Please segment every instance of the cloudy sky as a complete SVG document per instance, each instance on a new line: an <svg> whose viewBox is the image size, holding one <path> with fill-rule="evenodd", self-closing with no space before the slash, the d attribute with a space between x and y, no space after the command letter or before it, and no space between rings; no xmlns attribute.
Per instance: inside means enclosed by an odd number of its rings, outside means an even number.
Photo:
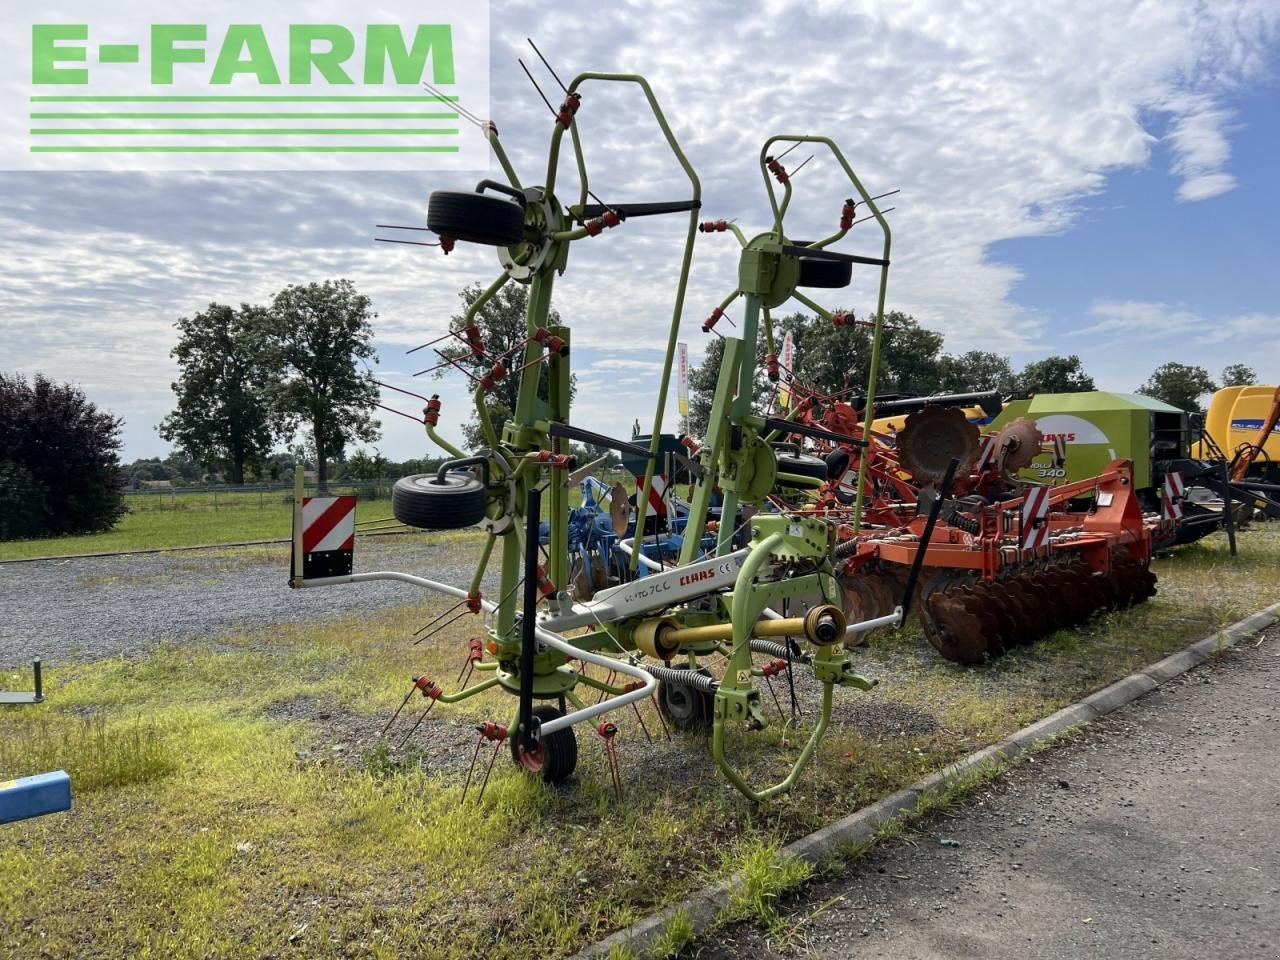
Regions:
<svg viewBox="0 0 1280 960"><path fill-rule="evenodd" d="M766 135L781 131L831 134L874 193L897 188L889 302L946 334L948 350L995 349L1022 363L1050 353L1079 353L1102 387L1130 391L1164 360L1200 363L1216 374L1226 362L1246 361L1268 382L1280 381L1280 190L1275 181L1280 95L1276 76L1280 4L1272 0L1080 0L746 3L537 3L492 1L492 114L525 182L541 182L551 119L516 63L531 35L563 75L594 69L647 74L704 186L704 212L763 230L768 207L755 158ZM374 223L422 223L430 189L469 187L478 176L465 174L0 174L0 368L79 382L94 400L125 418L126 459L167 453L154 428L171 404L173 320L211 302L263 301L285 284L345 275L375 300L382 376L406 385L417 366L403 351L443 330L463 285L498 273L491 248L461 247L446 259L434 250L372 243ZM554 302L574 333L580 424L624 434L635 416L649 422L683 239L682 216L633 222L575 246ZM586 86L579 120L594 190L608 201L680 198L687 191L637 93ZM682 333L695 360L705 341L700 322L733 286L737 246L724 234L699 239ZM791 236L830 232L846 194L833 162L819 153L797 178ZM379 449L396 459L427 453L416 426L390 417ZM875 272L869 270L827 304L863 312L873 303ZM461 383L452 378L424 384L446 399L445 421L460 422L469 414ZM877 253L880 240L863 224L841 249Z"/></svg>

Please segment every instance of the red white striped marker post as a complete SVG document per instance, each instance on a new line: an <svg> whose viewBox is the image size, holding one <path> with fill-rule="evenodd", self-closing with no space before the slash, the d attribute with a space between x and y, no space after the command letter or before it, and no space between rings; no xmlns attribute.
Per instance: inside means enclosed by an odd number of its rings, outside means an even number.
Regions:
<svg viewBox="0 0 1280 960"><path fill-rule="evenodd" d="M1042 547L1047 547L1049 540L1049 527L1046 521L1048 516L1050 487L1030 487L1027 492L1022 506L1020 548L1023 553L1033 552Z"/></svg>
<svg viewBox="0 0 1280 960"><path fill-rule="evenodd" d="M1163 485L1161 503L1161 518L1168 521L1177 521L1182 519L1183 515L1182 501L1185 493L1185 483L1181 471L1171 471L1166 474Z"/></svg>
<svg viewBox="0 0 1280 960"><path fill-rule="evenodd" d="M974 468L974 472L981 474L987 469L991 462L995 451L995 435L986 435L981 438L980 452Z"/></svg>
<svg viewBox="0 0 1280 960"><path fill-rule="evenodd" d="M301 525L302 577L307 579L350 575L353 570L356 502L356 496L317 496L303 499L300 513Z"/></svg>
<svg viewBox="0 0 1280 960"><path fill-rule="evenodd" d="M665 517L667 513L667 505L664 498L668 486L666 477L659 473L655 472L652 477L649 495L649 508L646 515L652 516ZM643 492L643 476L637 476L637 493Z"/></svg>

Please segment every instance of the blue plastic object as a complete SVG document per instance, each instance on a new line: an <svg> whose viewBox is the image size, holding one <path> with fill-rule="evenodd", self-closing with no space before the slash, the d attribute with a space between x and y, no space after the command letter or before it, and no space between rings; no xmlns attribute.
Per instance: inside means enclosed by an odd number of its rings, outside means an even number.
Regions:
<svg viewBox="0 0 1280 960"><path fill-rule="evenodd" d="M0 824L7 823L68 810L71 808L71 783L69 775L63 770L44 774L0 782Z"/></svg>

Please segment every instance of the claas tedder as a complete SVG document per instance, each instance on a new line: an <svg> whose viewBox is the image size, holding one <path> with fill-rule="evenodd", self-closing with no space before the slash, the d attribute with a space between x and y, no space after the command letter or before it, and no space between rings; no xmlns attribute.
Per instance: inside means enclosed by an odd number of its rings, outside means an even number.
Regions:
<svg viewBox="0 0 1280 960"><path fill-rule="evenodd" d="M399 581L455 599L424 635L457 618L473 617L478 635L466 646L462 686L416 677L405 701L420 693L432 708L501 689L516 701L509 715L480 725L477 745L507 746L516 764L554 784L572 776L579 752L575 731L587 722L608 744L617 729L609 716L653 695L664 718L681 730L709 730L712 755L721 772L747 797L759 801L790 788L811 758L830 721L835 687L870 688L853 669L847 644L862 632L902 621L901 608L850 624L834 566L837 527L824 516L766 510L769 497L826 483L826 462L780 441L780 429L800 429L752 412L749 391L759 337L772 341L770 310L791 299L816 307L798 287L845 285L854 264L874 267L879 276L876 352L888 278L889 226L833 141L823 137L779 135L767 141L759 159L774 216L769 229L749 239L730 226L743 243L737 290L716 313L742 298L741 339L728 340L708 434L691 462L695 477L679 556L645 564L634 542L621 542L630 562L606 587L571 577L569 492L574 480L571 441L608 447L645 463L633 530L644 534L694 243L699 235L700 183L645 79L631 74L583 73L570 82L554 115L548 161L540 184L522 182L502 146L495 126L477 118L507 181L482 180L472 191L439 191L430 196L426 222L446 254L461 242L495 247L501 273L466 311L463 323L439 339L465 348L485 373L471 379L484 448L465 452L438 434L441 400L429 398L422 417L427 435L451 457L436 473L401 479L393 491L394 514L402 523L429 530L478 526L485 536L480 561L470 584L458 587L400 571L352 573L349 552L337 564L325 558L343 535L310 533L312 520L341 510L319 497L298 505L295 516L294 588L379 580ZM571 328L549 321L554 278L566 270L574 243L610 243L637 216L683 215L687 222L650 442L646 446L593 433L574 424L570 409ZM578 123L588 89L599 84L632 84L643 95L688 190L680 199L656 203L603 202L589 188ZM808 671L821 692L810 735L782 780L766 786L751 785L727 752L725 732L732 725L756 730L770 724L762 708L760 680L798 670ZM774 146L809 142L826 146L860 198L844 202L840 229L821 241L801 245L784 234L784 219L793 188ZM508 282L528 286L527 337L513 355L493 355L475 318L483 304ZM883 232L883 251L875 257L836 253L828 248L847 233L855 205L865 205ZM508 376L519 377L518 403L500 431L491 420L484 400L489 390ZM560 154L567 140L577 169L576 195L567 200L558 187ZM826 443L858 442L847 435L812 425L804 436ZM492 598L481 593L482 580L491 561L498 565L500 587ZM545 515L545 561L540 554L539 519ZM875 360L867 393L875 396Z"/></svg>

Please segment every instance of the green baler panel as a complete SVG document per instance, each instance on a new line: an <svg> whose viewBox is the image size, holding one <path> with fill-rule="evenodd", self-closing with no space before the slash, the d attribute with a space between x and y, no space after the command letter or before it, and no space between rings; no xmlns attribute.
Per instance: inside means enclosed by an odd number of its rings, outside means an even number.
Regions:
<svg viewBox="0 0 1280 960"><path fill-rule="evenodd" d="M1150 445L1152 412L1179 412L1174 408L1148 397L1096 391L1087 393L1037 395L1029 401L1012 401L993 422L990 429L997 429L1022 415L1034 420L1048 442L1059 434L1066 438L1067 462L1063 468L1053 468L1051 454L1040 455L1021 475L1025 479L1044 482L1072 482L1086 479L1101 472L1116 458L1133 460L1136 488L1141 489L1151 485Z"/></svg>

